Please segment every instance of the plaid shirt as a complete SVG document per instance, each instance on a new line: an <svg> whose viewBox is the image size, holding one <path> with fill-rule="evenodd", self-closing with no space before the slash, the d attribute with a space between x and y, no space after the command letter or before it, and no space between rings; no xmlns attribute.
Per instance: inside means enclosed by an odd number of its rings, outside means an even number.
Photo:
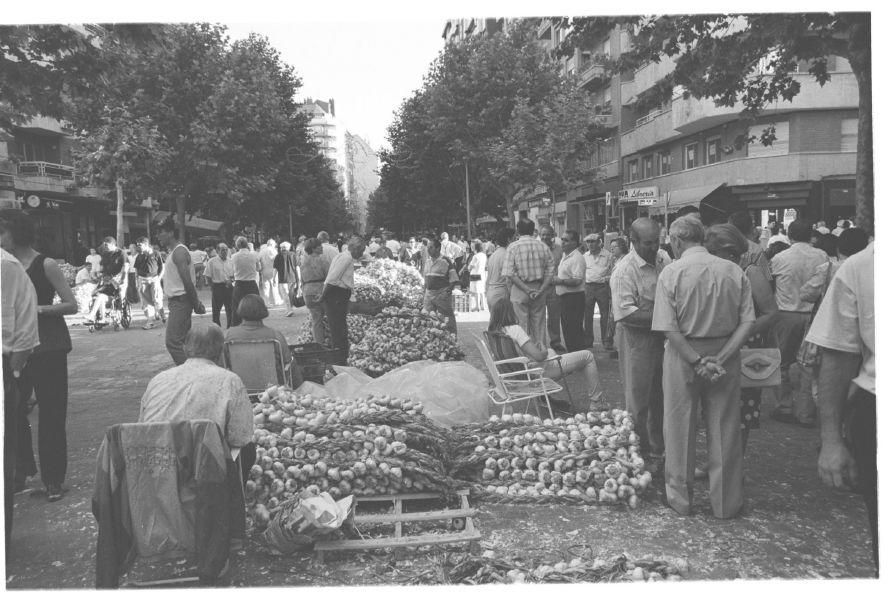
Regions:
<svg viewBox="0 0 894 600"><path fill-rule="evenodd" d="M516 275L525 282L537 281L542 280L555 272L556 266L549 248L542 242L531 236L521 236L518 240L509 245L503 265L502 275L506 277Z"/></svg>

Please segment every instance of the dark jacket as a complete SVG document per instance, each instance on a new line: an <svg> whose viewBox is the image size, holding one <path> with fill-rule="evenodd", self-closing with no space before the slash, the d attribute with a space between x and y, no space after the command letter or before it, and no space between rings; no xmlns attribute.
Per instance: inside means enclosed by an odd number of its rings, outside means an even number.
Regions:
<svg viewBox="0 0 894 600"><path fill-rule="evenodd" d="M200 580L212 583L228 559L230 537L241 536L234 529L233 504L235 489L228 477L238 477L222 434L216 423L206 420L169 423L120 424L108 428L98 455L92 509L98 524L96 564L96 588L117 588L120 577L129 570L138 554L138 546L163 540L165 549L170 549L172 543L184 549L195 549ZM195 506L193 539L177 539L189 533L164 528L164 518L148 523L134 523L133 509L145 514L155 507L166 509L159 516L167 516L188 505ZM154 434L161 441L154 445L150 443L128 448L123 440L134 436L126 431L128 427L145 434L142 439L151 439ZM165 492L153 493L155 481L165 481L165 470L170 484L172 477L178 490L175 496ZM144 469L154 469L154 477L136 477ZM140 492L132 498L128 489L135 489ZM244 510L241 533L244 537ZM134 466L128 473L128 463Z"/></svg>

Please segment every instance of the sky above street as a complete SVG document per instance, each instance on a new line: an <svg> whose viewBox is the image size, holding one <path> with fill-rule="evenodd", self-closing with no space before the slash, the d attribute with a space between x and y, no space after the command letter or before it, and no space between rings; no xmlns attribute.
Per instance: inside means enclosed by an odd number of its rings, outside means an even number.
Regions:
<svg viewBox="0 0 894 600"><path fill-rule="evenodd" d="M266 36L281 54L284 61L294 67L302 80L300 99L307 97L327 101L331 98L335 100L336 116L348 130L367 139L376 151L385 144L386 130L402 100L422 85L423 77L444 44L440 36L445 20L424 16L415 20L369 21L330 21L294 20L287 22L224 22L233 40L247 37L252 32Z"/></svg>

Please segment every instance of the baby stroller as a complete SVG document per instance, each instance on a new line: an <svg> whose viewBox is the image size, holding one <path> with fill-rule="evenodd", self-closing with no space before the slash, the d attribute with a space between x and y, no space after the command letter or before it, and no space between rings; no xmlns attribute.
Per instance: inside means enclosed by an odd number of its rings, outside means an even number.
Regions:
<svg viewBox="0 0 894 600"><path fill-rule="evenodd" d="M127 330L130 327L132 320L130 305L126 299L122 299L120 292L120 287L115 281L108 278L104 278L103 283L95 290L94 295L104 294L108 298L103 307L103 319L98 321L86 321L85 324L91 333L102 329L107 326L111 325L116 332L122 327Z"/></svg>

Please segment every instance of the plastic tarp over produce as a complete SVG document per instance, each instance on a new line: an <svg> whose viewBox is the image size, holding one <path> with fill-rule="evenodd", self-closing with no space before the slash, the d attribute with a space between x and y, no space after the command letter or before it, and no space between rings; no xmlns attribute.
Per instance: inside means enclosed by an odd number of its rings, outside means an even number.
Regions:
<svg viewBox="0 0 894 600"><path fill-rule="evenodd" d="M338 375L326 384L325 389L332 396L338 398L352 398L368 395L388 395L402 398L421 404L424 414L434 422L446 427L486 421L489 414L488 382L484 374L467 363L461 361L441 362L424 360L413 362L393 370L375 379L354 368L337 367Z"/></svg>

